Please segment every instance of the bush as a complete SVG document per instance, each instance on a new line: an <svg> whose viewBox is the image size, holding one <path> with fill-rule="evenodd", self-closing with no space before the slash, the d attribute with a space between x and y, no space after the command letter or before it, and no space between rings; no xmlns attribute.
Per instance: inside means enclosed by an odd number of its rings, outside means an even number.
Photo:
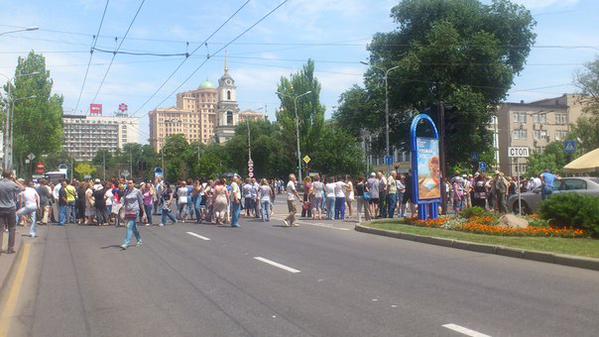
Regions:
<svg viewBox="0 0 599 337"><path fill-rule="evenodd" d="M574 193L556 194L543 202L540 209L540 214L543 219L548 220L553 226L562 227L572 227L586 230L594 237L599 237L599 198L582 195Z"/></svg>
<svg viewBox="0 0 599 337"><path fill-rule="evenodd" d="M495 218L495 215L491 212L488 211L483 208L479 207L470 207L472 208L467 208L463 210L460 214L460 216L464 218L469 219L473 217L477 217L482 218L491 217Z"/></svg>

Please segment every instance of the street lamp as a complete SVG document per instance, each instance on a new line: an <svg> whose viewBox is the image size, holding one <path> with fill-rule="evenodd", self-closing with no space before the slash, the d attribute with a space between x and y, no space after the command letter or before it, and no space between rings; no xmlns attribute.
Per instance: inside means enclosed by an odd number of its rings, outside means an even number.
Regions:
<svg viewBox="0 0 599 337"><path fill-rule="evenodd" d="M39 27L35 26L31 27L28 27L21 29L10 31L2 32L1 31L0 36L9 34L13 33L29 31L34 31L39 29Z"/></svg>
<svg viewBox="0 0 599 337"><path fill-rule="evenodd" d="M285 96L289 98L292 98L294 102L295 115L296 123L296 135L297 148L298 170L298 177L300 182L302 182L301 157L299 127L299 120L297 112L297 101L299 98L309 94L313 92L311 90L299 95L293 96L278 92L278 90L276 93L281 96Z"/></svg>
<svg viewBox="0 0 599 337"><path fill-rule="evenodd" d="M361 64L368 65L380 70L385 74L383 78L385 82L385 132L386 152L386 156L385 160L388 167L388 173L390 173L392 164L390 159L391 155L390 151L389 128L389 109L388 86L388 76L390 72L394 70L399 68L401 66L395 66L388 69L383 68L376 65L364 61L360 61Z"/></svg>
<svg viewBox="0 0 599 337"><path fill-rule="evenodd" d="M36 75L40 73L39 71L25 74L18 74L11 78L5 75L0 73L0 76L4 77L8 81L7 92L7 109L5 121L4 147L4 151L3 169L5 170L12 169L12 161L13 127L13 115L14 102L25 99L36 98L36 96L25 97L25 98L12 99L11 94L11 84L16 78Z"/></svg>

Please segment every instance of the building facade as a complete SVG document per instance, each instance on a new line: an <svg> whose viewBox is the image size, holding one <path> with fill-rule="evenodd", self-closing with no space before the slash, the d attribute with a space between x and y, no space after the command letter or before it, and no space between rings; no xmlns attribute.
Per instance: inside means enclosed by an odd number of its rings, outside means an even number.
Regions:
<svg viewBox="0 0 599 337"><path fill-rule="evenodd" d="M239 113L239 122L240 124L245 123L248 121L252 122L261 121L266 121L268 117L264 114L260 112L250 110L246 110Z"/></svg>
<svg viewBox="0 0 599 337"><path fill-rule="evenodd" d="M580 96L564 94L563 96L526 103L505 103L500 106L497 113L498 156L500 170L509 175L523 175L527 169L527 159L521 158L516 160L508 157L508 147L528 147L530 152L542 152L549 143L556 141L564 141L570 131L570 125L576 122L583 113L584 103Z"/></svg>
<svg viewBox="0 0 599 337"><path fill-rule="evenodd" d="M152 147L157 151L161 149L167 137L178 134L183 134L188 142L201 142L205 144L214 142L224 143L233 137L235 128L240 122L240 112L237 100L237 87L225 60L224 75L219 79L217 87L209 81L202 83L198 89L177 94L176 106L169 108L159 108L149 112L150 135Z"/></svg>
<svg viewBox="0 0 599 337"><path fill-rule="evenodd" d="M105 150L113 152L123 148L124 144L131 143L139 143L139 122L138 118L129 117L125 114L117 114L114 116L101 116L67 115L63 115L64 135L64 146L68 154L78 161L88 161L93 159L99 150Z"/></svg>

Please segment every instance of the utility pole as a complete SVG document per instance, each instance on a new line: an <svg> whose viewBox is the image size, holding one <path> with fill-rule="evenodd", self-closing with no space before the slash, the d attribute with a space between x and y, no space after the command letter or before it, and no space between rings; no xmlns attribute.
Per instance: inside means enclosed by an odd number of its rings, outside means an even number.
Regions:
<svg viewBox="0 0 599 337"><path fill-rule="evenodd" d="M248 135L248 158L251 162L252 159L251 152L251 132L250 127L249 120L246 120Z"/></svg>
<svg viewBox="0 0 599 337"><path fill-rule="evenodd" d="M105 157L106 151L105 149L101 150L103 151L103 180L106 181L106 164Z"/></svg>
<svg viewBox="0 0 599 337"><path fill-rule="evenodd" d="M447 214L447 204L446 187L445 182L447 169L446 168L445 133L445 116L444 105L443 101L439 98L438 105L438 113L439 135L439 144L440 152L439 156L441 173L441 189L442 211L443 215ZM440 91L440 88L437 89Z"/></svg>
<svg viewBox="0 0 599 337"><path fill-rule="evenodd" d="M130 175L132 179L133 177L132 161L132 148L131 146L129 147L130 153Z"/></svg>

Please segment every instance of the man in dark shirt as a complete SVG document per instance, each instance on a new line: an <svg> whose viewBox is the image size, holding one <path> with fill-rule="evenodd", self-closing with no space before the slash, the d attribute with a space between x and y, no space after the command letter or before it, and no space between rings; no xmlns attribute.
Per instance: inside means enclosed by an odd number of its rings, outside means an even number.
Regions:
<svg viewBox="0 0 599 337"><path fill-rule="evenodd" d="M3 241L4 227L7 227L9 235L7 251L8 255L14 253L16 222L16 199L18 194L26 188L17 181L12 170L5 170L2 174L2 178L0 181L0 246Z"/></svg>
<svg viewBox="0 0 599 337"><path fill-rule="evenodd" d="M68 211L67 192L66 191L67 183L66 179L61 182L61 187L58 194L59 196L58 200L59 208L59 223L62 227L63 226L65 225L67 221Z"/></svg>

